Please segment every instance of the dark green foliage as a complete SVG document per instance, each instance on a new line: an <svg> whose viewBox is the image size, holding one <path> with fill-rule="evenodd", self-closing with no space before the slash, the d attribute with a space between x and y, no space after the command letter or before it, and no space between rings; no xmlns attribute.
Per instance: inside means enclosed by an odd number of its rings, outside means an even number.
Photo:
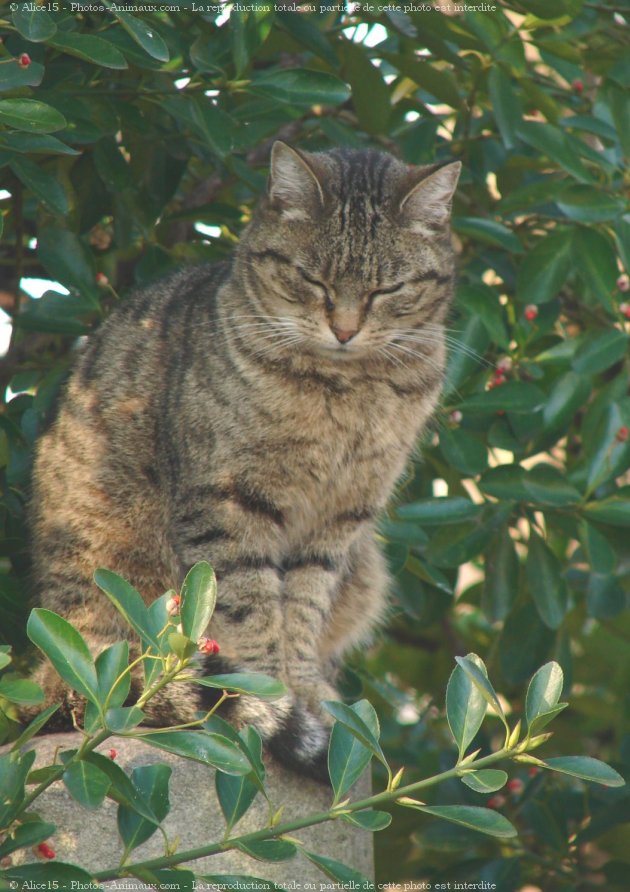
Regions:
<svg viewBox="0 0 630 892"><path fill-rule="evenodd" d="M503 3L492 12L362 12L353 17L336 13L232 12L229 22L189 10L149 13L3 10L5 38L0 47L0 187L11 195L0 199L0 302L14 324L11 344L0 365L5 404L0 417L1 540L0 636L22 654L28 613L28 557L24 520L32 443L52 412L77 336L90 332L131 285L148 282L181 263L226 257L264 184L270 142L278 136L312 151L340 144L381 146L416 164L460 158L465 166L452 220L460 252L457 300L450 324L451 355L442 409L382 528L396 581L393 617L381 648L355 661L352 697L359 698L358 679L380 712L384 756L419 778L453 764L457 750L445 750L444 722L429 722L431 701L441 709L454 654L481 653L500 692L516 696L542 663L559 662L571 706L555 723L554 752L598 754L626 772L630 763L627 703L630 663L628 597L630 502L630 414L626 270L630 270L629 136L630 4L551 0ZM547 890L582 880L587 842L596 848L610 890L624 889L629 866L628 792L602 789L585 800L569 782L529 776L522 765L523 793L506 793L506 811L521 833L525 851L497 845L457 824L433 822L409 808L378 836L380 880L485 880L508 892L529 880ZM69 630L40 612L30 623L38 644L72 645L76 659L63 668L99 709L122 654L92 663ZM165 606L148 611L124 582L106 573L97 580L147 644L156 644ZM479 729L486 702L448 713L459 748L488 748L503 726L492 717ZM333 767L338 794L369 751L360 706L353 730L337 731L344 759ZM560 708L552 677L539 676L523 710L537 734ZM203 744L229 761L235 773L223 795L235 817L233 786L251 765L236 742L212 728ZM12 704L34 695L4 674L0 732L15 739ZM439 787L439 806L479 806L482 794L453 780ZM59 282L69 294L48 290L36 300L19 286L32 277ZM458 667L449 686L449 699L474 689L470 675ZM559 758L555 768L580 777L595 769ZM183 617L190 634L202 620L191 599ZM122 687L107 706L118 712L124 700ZM329 862L329 877L348 878ZM190 597L204 585L191 579ZM188 737L173 744L190 750Z"/></svg>

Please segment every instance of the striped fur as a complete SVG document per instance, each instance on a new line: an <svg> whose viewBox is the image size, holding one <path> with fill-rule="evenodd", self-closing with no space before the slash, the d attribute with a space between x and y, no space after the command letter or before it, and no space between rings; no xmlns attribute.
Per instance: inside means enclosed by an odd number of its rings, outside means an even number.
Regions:
<svg viewBox="0 0 630 892"><path fill-rule="evenodd" d="M149 602L169 587L177 587L191 564L206 558L216 568L220 598L208 633L221 643L221 670L261 671L283 678L290 692L275 704L244 697L234 702L234 719L257 725L272 751L301 770L318 775L324 762L328 729L319 701L337 696L330 672L349 648L366 640L383 614L388 577L374 538L374 520L384 506L437 399L443 375L445 350L442 323L449 307L454 269L447 218L459 167L413 169L379 152L339 150L313 156L275 143L269 187L230 264L186 269L128 298L90 339L70 380L56 420L37 446L31 511L37 594L41 604L69 617L97 651L128 633L90 580L95 567L110 567L128 578ZM153 721L190 720L205 703L174 687L176 692L156 706ZM57 681L43 669L40 674L50 700L60 695Z"/></svg>

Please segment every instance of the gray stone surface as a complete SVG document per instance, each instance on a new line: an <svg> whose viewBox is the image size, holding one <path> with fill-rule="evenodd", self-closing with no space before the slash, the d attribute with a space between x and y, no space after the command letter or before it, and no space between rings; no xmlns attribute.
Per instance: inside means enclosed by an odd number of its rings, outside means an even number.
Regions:
<svg viewBox="0 0 630 892"><path fill-rule="evenodd" d="M161 762L173 767L170 788L171 810L163 825L170 841L178 841L177 849L181 851L220 840L226 828L215 794L214 772L202 765L155 749L138 740L112 737L98 750L106 754L113 746L118 752L116 762L127 771L136 766ZM119 863L122 848L116 825L117 805L108 799L97 811L86 810L72 799L61 782L56 782L38 799L36 807L42 818L56 824L57 831L52 841L58 860L76 863L91 871L99 871L114 867ZM319 892L334 888L322 872L301 855L290 861L278 863L254 861L243 853L232 851L193 862L197 874L245 874L272 880L298 892L306 888ZM369 878L373 877L372 836L337 819L292 833L311 851L343 862ZM331 789L284 769L266 758L269 791L274 810L283 805L282 822L329 809L332 796ZM37 751L36 767L52 763L57 749L75 749L81 740L77 733L41 736L30 743ZM233 836L261 829L267 825L268 808L260 793L253 805L233 831ZM132 861L164 855L164 838L159 832L133 852ZM352 792L353 799L362 798L370 794L368 778L362 778ZM142 884L127 879L124 889L143 889Z"/></svg>

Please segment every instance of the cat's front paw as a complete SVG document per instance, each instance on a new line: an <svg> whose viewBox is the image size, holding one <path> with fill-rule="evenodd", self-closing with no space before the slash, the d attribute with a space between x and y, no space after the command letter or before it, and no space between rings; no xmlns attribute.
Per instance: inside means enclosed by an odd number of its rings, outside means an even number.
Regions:
<svg viewBox="0 0 630 892"><path fill-rule="evenodd" d="M267 741L269 751L279 764L311 777L322 783L330 784L327 761L328 747L330 735L330 724L319 716L308 711L300 702L294 704L281 729Z"/></svg>

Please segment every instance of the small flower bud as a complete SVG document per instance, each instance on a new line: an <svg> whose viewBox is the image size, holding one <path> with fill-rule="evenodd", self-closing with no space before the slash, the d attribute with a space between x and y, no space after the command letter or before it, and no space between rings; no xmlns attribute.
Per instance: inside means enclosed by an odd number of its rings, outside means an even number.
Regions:
<svg viewBox="0 0 630 892"><path fill-rule="evenodd" d="M583 80L577 78L572 81L571 86L574 92L578 94L582 94L584 87Z"/></svg>
<svg viewBox="0 0 630 892"><path fill-rule="evenodd" d="M630 319L630 304L626 302L622 302L619 306L619 311L624 315L626 319Z"/></svg>
<svg viewBox="0 0 630 892"><path fill-rule="evenodd" d="M35 853L40 857L46 859L53 859L57 856L55 852L47 843L43 842L36 846Z"/></svg>
<svg viewBox="0 0 630 892"><path fill-rule="evenodd" d="M169 615L173 616L179 614L180 610L181 597L175 593L166 603L166 609Z"/></svg>
<svg viewBox="0 0 630 892"><path fill-rule="evenodd" d="M488 384L488 389L490 390L502 385L502 384L506 383L506 378L500 373L495 372L494 377Z"/></svg>
<svg viewBox="0 0 630 892"><path fill-rule="evenodd" d="M497 361L495 374L504 374L512 369L513 365L513 361L511 357L507 356L504 356Z"/></svg>
<svg viewBox="0 0 630 892"><path fill-rule="evenodd" d="M524 315L527 320L531 322L536 319L539 313L538 306L531 304L525 306Z"/></svg>
<svg viewBox="0 0 630 892"><path fill-rule="evenodd" d="M624 425L619 428L616 434L616 440L619 442L625 442L628 440L630 433L630 428Z"/></svg>
<svg viewBox="0 0 630 892"><path fill-rule="evenodd" d="M108 751L108 755L111 760L115 760L116 759L118 755L118 751L116 749L112 748Z"/></svg>
<svg viewBox="0 0 630 892"><path fill-rule="evenodd" d="M616 283L618 290L624 293L630 291L630 277L624 273L617 278Z"/></svg>
<svg viewBox="0 0 630 892"><path fill-rule="evenodd" d="M529 777L533 777L532 778L536 776L543 770L536 766L530 766L528 769L528 773Z"/></svg>
<svg viewBox="0 0 630 892"><path fill-rule="evenodd" d="M450 423L454 425L459 425L463 418L463 413L459 410L455 410L450 413L449 418Z"/></svg>
<svg viewBox="0 0 630 892"><path fill-rule="evenodd" d="M95 278L97 284L102 287L106 287L109 283L109 279L105 274L101 272L97 272Z"/></svg>
<svg viewBox="0 0 630 892"><path fill-rule="evenodd" d="M505 805L506 801L506 797L500 794L492 797L486 802L486 807L493 809L499 809Z"/></svg>
<svg viewBox="0 0 630 892"><path fill-rule="evenodd" d="M200 652L207 654L212 655L218 654L220 650L218 643L213 639L201 638L198 643L198 647Z"/></svg>
<svg viewBox="0 0 630 892"><path fill-rule="evenodd" d="M31 64L32 61L30 57L27 53L22 53L18 58L18 63L21 68L28 68Z"/></svg>
<svg viewBox="0 0 630 892"><path fill-rule="evenodd" d="M506 789L511 793L518 795L522 793L524 789L524 783L520 778L516 778L508 781L506 785Z"/></svg>

